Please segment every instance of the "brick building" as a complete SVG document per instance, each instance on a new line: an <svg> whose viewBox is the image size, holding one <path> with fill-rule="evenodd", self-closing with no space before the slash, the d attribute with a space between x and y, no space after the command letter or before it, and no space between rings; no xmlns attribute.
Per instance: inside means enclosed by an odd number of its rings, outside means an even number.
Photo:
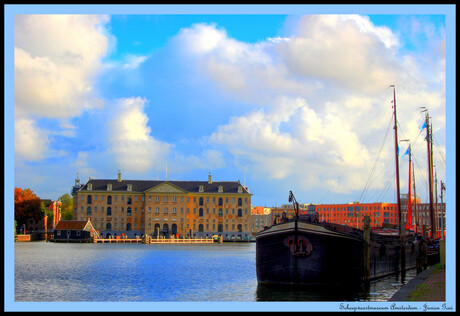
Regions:
<svg viewBox="0 0 460 316"><path fill-rule="evenodd" d="M185 181L123 180L119 171L117 179L89 179L84 185L80 185L80 180L77 178L72 192L74 204L74 220L90 220L101 236L127 236L131 238L142 235L169 237L173 236L180 237L210 238L214 235L220 235L226 240L250 238L251 234L250 222L251 206L251 193L238 181L220 181L214 182L210 174L207 181Z"/></svg>
<svg viewBox="0 0 460 316"><path fill-rule="evenodd" d="M371 220L371 227L381 227L383 223L399 225L398 214L398 208L396 203L385 203L381 202L375 203L364 203L352 202L354 203L340 204L325 204L315 205L315 210L319 216L319 221L323 221L342 224L360 229L364 229L364 216L369 216Z"/></svg>

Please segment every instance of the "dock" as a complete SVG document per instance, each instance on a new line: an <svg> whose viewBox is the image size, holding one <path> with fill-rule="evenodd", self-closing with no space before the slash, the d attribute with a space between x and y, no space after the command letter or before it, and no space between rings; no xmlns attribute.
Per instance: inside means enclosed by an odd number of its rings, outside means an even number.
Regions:
<svg viewBox="0 0 460 316"><path fill-rule="evenodd" d="M157 238L145 237L141 238L139 237L135 238L119 237L114 238L94 238L93 241L95 243L131 243L154 244L211 244L215 241L211 238L196 238L192 239L184 238L186 239L178 238Z"/></svg>

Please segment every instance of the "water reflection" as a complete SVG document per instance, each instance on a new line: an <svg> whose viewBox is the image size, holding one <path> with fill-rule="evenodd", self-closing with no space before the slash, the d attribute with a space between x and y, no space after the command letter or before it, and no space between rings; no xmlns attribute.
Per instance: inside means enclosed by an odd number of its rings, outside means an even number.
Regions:
<svg viewBox="0 0 460 316"><path fill-rule="evenodd" d="M259 284L257 285L256 296L256 301L292 301L315 302L336 302L353 301L368 302L387 301L396 291L413 278L416 274L415 268L407 271L403 277L397 274L381 279L372 282L366 286L330 286L310 285L312 286Z"/></svg>

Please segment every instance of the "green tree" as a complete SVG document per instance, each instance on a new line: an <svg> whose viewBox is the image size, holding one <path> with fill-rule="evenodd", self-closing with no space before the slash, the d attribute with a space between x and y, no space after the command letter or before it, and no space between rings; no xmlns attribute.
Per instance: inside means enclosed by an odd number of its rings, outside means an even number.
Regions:
<svg viewBox="0 0 460 316"><path fill-rule="evenodd" d="M72 220L73 218L73 198L67 193L63 195L58 199L61 201L61 216L62 220Z"/></svg>
<svg viewBox="0 0 460 316"><path fill-rule="evenodd" d="M41 208L45 216L46 214L47 218L47 227L50 228L52 224L53 220L53 211L48 209L49 203L47 206L46 203L42 201L41 206Z"/></svg>

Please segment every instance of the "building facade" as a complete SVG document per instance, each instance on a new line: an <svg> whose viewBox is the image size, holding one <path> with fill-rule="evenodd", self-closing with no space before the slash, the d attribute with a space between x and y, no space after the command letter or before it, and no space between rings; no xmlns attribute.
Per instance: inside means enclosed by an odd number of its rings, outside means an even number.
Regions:
<svg viewBox="0 0 460 316"><path fill-rule="evenodd" d="M90 179L82 186L77 178L72 192L74 204L74 220L85 220L90 219L101 237L127 236L132 239L137 236L168 237L210 238L214 235L222 235L224 240L241 239L251 238L250 218L251 210L251 193L238 181L227 181L213 182L210 174L207 181L183 181L123 180L120 172L117 179Z"/></svg>
<svg viewBox="0 0 460 316"><path fill-rule="evenodd" d="M352 202L354 203L340 204L327 204L315 205L315 210L319 216L319 221L331 222L346 225L360 229L364 229L364 217L369 216L371 220L371 227L381 227L383 223L397 225L399 224L398 213L398 208L396 203L385 203L381 202L375 203L364 203Z"/></svg>
<svg viewBox="0 0 460 316"><path fill-rule="evenodd" d="M250 221L251 225L251 231L254 233L261 231L266 227L270 227L272 224L272 217L271 208L264 207L260 206L253 206L251 212L251 217Z"/></svg>

